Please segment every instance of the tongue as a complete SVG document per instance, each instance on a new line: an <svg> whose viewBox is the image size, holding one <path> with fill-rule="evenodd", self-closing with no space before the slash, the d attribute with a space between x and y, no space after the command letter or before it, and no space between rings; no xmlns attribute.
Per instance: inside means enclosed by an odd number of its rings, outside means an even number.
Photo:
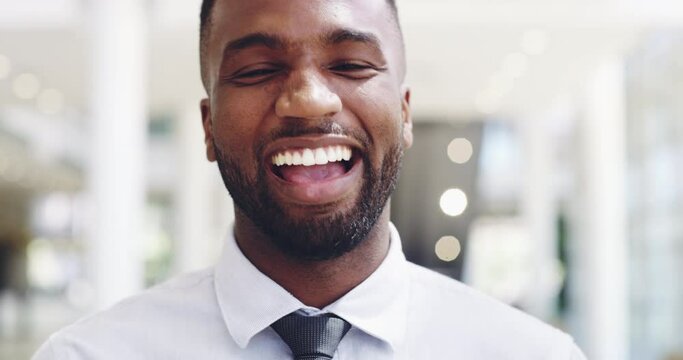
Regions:
<svg viewBox="0 0 683 360"><path fill-rule="evenodd" d="M304 184L324 181L330 179L343 175L346 171L344 166L339 162L332 163L329 163L325 165L303 166L281 166L281 174L284 179L290 182Z"/></svg>

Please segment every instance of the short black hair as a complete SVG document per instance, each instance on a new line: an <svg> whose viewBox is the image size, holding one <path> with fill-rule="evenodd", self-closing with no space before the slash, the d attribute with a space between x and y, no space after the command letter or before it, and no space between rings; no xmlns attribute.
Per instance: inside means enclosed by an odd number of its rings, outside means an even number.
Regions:
<svg viewBox="0 0 683 360"><path fill-rule="evenodd" d="M208 90L206 79L204 59L206 54L208 31L211 20L211 14L216 0L202 0L200 15L200 59L202 80L206 89ZM395 0L386 0L392 10L394 16L398 25L398 12Z"/></svg>
<svg viewBox="0 0 683 360"><path fill-rule="evenodd" d="M203 0L201 5L200 18L200 34L204 33L205 28L206 29L215 1L216 0Z"/></svg>
<svg viewBox="0 0 683 360"><path fill-rule="evenodd" d="M208 93L208 86L207 79L205 71L206 71L205 58L207 50L208 27L209 27L211 13L214 6L215 0L202 0L201 8L200 13L200 37L199 42L200 58L200 64L201 76L203 84Z"/></svg>
<svg viewBox="0 0 683 360"><path fill-rule="evenodd" d="M201 5L200 18L200 36L204 33L210 20L211 13L214 6L215 0L203 0ZM395 0L387 0L387 2L395 13L397 13L397 8Z"/></svg>

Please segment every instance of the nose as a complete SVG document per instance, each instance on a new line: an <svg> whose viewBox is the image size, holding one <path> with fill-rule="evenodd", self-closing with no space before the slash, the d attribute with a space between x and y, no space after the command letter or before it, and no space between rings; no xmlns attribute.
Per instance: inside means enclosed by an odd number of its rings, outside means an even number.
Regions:
<svg viewBox="0 0 683 360"><path fill-rule="evenodd" d="M341 111L342 107L342 102L338 95L327 86L316 74L308 73L292 73L284 86L282 92L276 102L275 109L276 115L281 118L293 118L318 119L331 116Z"/></svg>

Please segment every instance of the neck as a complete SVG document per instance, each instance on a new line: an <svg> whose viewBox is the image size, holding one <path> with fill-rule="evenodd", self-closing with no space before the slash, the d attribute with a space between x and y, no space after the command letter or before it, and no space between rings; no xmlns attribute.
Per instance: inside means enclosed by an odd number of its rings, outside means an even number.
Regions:
<svg viewBox="0 0 683 360"><path fill-rule="evenodd" d="M256 268L281 286L306 305L321 309L337 300L361 283L377 269L387 255L390 243L389 222L389 205L387 205L366 239L351 251L335 259L316 261L295 259L279 250L267 236L259 229L242 213L236 207L235 214L235 237L238 245L242 252Z"/></svg>

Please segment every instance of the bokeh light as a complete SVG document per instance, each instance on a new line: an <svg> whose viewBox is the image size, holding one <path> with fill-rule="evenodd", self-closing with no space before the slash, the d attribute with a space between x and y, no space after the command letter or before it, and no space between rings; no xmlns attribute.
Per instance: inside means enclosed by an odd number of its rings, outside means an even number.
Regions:
<svg viewBox="0 0 683 360"><path fill-rule="evenodd" d="M473 148L472 144L468 139L464 138L456 138L451 141L448 146L447 151L448 156L451 161L457 164L464 164L468 162L471 158L473 154Z"/></svg>
<svg viewBox="0 0 683 360"><path fill-rule="evenodd" d="M447 215L455 217L461 215L466 209L468 205L468 201L467 196L462 190L453 188L455 189L450 189L444 192L440 199L440 206L443 212Z"/></svg>
<svg viewBox="0 0 683 360"><path fill-rule="evenodd" d="M444 236L437 241L435 245L435 252L437 257L441 260L446 262L450 262L455 260L459 255L461 251L461 246L460 241L456 238L452 236Z"/></svg>
<svg viewBox="0 0 683 360"><path fill-rule="evenodd" d="M14 80L13 85L13 89L14 93L17 98L26 100L34 98L39 93L40 89L40 82L36 75L29 73L24 73L17 76Z"/></svg>

